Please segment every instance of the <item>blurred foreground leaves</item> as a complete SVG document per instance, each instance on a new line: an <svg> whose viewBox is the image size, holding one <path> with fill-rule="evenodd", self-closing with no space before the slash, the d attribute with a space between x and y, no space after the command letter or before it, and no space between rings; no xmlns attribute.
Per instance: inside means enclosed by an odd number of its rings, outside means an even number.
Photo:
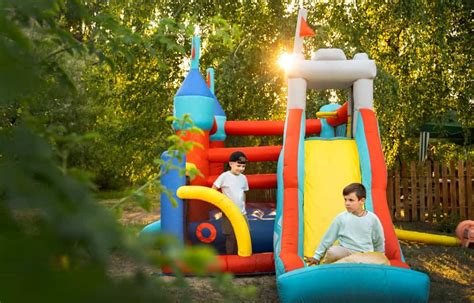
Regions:
<svg viewBox="0 0 474 303"><path fill-rule="evenodd" d="M166 283L158 276L147 275L139 270L128 277L112 277L107 271L113 254L119 254L140 263L145 263L157 269L162 265L173 266L179 261L201 272L215 261L214 252L196 247L193 251L185 250L169 238L162 236L151 239L125 237L112 212L102 207L92 197L86 174L67 168L68 154L84 147L85 142L95 140L95 134L70 122L88 119L87 103L81 86L79 69L87 61L101 66L106 62L112 69L114 64L106 54L119 53L131 61L129 49L145 45L141 37L105 10L99 10L102 1L88 1L87 5L77 0L26 0L22 1L0 0L0 111L2 119L0 123L0 302L149 302L176 301L178 297L190 300L192 295L183 296L188 291L183 276L178 274L178 283ZM102 39L106 47L99 49L96 43ZM223 288L239 295L229 284ZM77 30L84 31L79 36Z"/></svg>

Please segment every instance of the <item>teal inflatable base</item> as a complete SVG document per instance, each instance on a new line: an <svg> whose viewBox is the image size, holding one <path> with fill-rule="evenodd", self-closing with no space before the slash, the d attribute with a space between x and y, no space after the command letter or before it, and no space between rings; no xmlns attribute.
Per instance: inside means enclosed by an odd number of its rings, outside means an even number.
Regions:
<svg viewBox="0 0 474 303"><path fill-rule="evenodd" d="M281 302L398 302L428 302L430 281L427 275L413 270L390 266L363 264L331 264L303 268L280 275L277 279L277 286Z"/></svg>
<svg viewBox="0 0 474 303"><path fill-rule="evenodd" d="M149 224L142 229L141 234L156 234L160 232L161 230L161 220L157 220L159 221L154 222L150 224Z"/></svg>

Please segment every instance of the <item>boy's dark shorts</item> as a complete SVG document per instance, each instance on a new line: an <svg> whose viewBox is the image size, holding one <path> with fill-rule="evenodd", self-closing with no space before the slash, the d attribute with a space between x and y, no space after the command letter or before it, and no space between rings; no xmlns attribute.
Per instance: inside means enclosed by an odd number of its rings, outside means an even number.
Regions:
<svg viewBox="0 0 474 303"><path fill-rule="evenodd" d="M231 224L228 218L224 215L222 217L222 230L223 234L228 235L232 235L234 232Z"/></svg>
<svg viewBox="0 0 474 303"><path fill-rule="evenodd" d="M234 231L232 226L228 218L223 214L222 217L222 233L225 235L230 235L234 234ZM246 215L244 215L245 220L246 218L247 225L249 224Z"/></svg>

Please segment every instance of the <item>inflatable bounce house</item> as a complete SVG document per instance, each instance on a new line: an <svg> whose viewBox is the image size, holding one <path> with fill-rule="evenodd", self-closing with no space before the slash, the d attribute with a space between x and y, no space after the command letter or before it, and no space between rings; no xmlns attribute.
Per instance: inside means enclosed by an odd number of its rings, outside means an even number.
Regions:
<svg viewBox="0 0 474 303"><path fill-rule="evenodd" d="M212 70L208 70L207 81L199 74L199 37L193 37L191 68L174 100L174 116L180 118L188 113L195 124L204 131L200 134L187 133L185 127L174 125L174 129L184 140L198 142L203 148L196 147L180 162L168 153L163 154L164 160L169 159L180 169L193 164L203 175L189 181L174 168L163 173L162 182L175 196L177 207L173 207L166 195L161 196L161 231L173 234L185 245L205 244L213 246L220 254L218 269L236 274L247 274L276 272L277 285L281 302L337 302L341 301L370 302L427 302L429 292L429 280L427 275L410 269L404 260L391 219L386 198L386 168L383 156L377 121L373 107L373 81L376 75L376 65L365 53L358 53L349 61L341 49L321 49L313 53L311 60L305 60L302 51L304 37L312 33L306 22L306 9L299 10L293 53L286 69L288 81L288 101L285 121L228 121L214 94ZM326 264L310 267L305 264L304 256L312 256L323 235L336 215L345 210L341 190L351 182L362 182L367 190L366 208L376 214L382 222L386 241L386 255L391 265L353 264ZM277 171L273 174L247 175L250 189L277 189L277 201L256 204L247 201L249 228L236 206L221 193L210 188L217 177L223 171L231 153L237 150L244 151L250 162L277 161ZM348 89L350 98L344 105L328 104L318 113L318 119L307 119L305 115L306 96L309 89ZM240 136L283 135L283 146L270 146L227 148L224 143L227 136ZM224 240L221 230L222 213L227 215L235 231L238 248L238 255L224 255ZM145 227L145 232L157 227L158 222Z"/></svg>
<svg viewBox="0 0 474 303"><path fill-rule="evenodd" d="M231 153L237 150L244 151L250 162L277 161L282 147L278 146L226 148L225 143L226 136L271 135L283 135L284 121L227 121L226 116L214 93L214 69L208 69L206 79L199 73L200 39L197 35L192 38L191 68L174 99L174 117L179 118L189 115L195 125L203 131L199 134L188 132L190 125L173 124L174 131L184 140L199 143L185 157L181 162L166 151L162 156L163 161L172 161L173 168L162 172L161 183L173 193L177 205L173 206L167 194L161 194L161 220L145 227L144 232L153 232L159 229L163 232L174 235L181 243L188 245L211 245L219 254L216 270L240 274L274 273L273 234L276 208L275 201L267 201L258 203L246 202L249 227L237 207L225 196L211 187L216 178L225 170ZM236 236L238 251L237 255L225 255L225 240L222 230L222 213L226 214L233 227ZM246 175L250 189L277 188L277 178L276 173L269 174ZM190 166L200 169L201 175L189 180L178 172ZM168 268L164 268L163 273L172 273Z"/></svg>

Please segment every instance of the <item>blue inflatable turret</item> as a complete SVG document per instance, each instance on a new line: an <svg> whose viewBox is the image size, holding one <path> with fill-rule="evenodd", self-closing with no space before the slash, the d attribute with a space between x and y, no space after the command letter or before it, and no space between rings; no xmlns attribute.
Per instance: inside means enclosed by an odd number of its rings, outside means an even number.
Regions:
<svg viewBox="0 0 474 303"><path fill-rule="evenodd" d="M200 39L198 36L194 36L192 40L191 63L191 68L182 85L175 96L174 101L174 117L182 119L185 114L189 114L195 125L205 131L209 131L212 127L214 119L215 96L212 93L207 86L205 81L199 71ZM175 130L180 130L179 125L175 122L173 126Z"/></svg>
<svg viewBox="0 0 474 303"><path fill-rule="evenodd" d="M323 138L344 137L346 134L346 126L344 125L340 125L335 128L333 126L329 125L326 119L325 118L321 118L321 128L320 137ZM330 112L335 111L341 107L341 105L337 104L327 104L323 106L322 106L319 111L322 112Z"/></svg>

